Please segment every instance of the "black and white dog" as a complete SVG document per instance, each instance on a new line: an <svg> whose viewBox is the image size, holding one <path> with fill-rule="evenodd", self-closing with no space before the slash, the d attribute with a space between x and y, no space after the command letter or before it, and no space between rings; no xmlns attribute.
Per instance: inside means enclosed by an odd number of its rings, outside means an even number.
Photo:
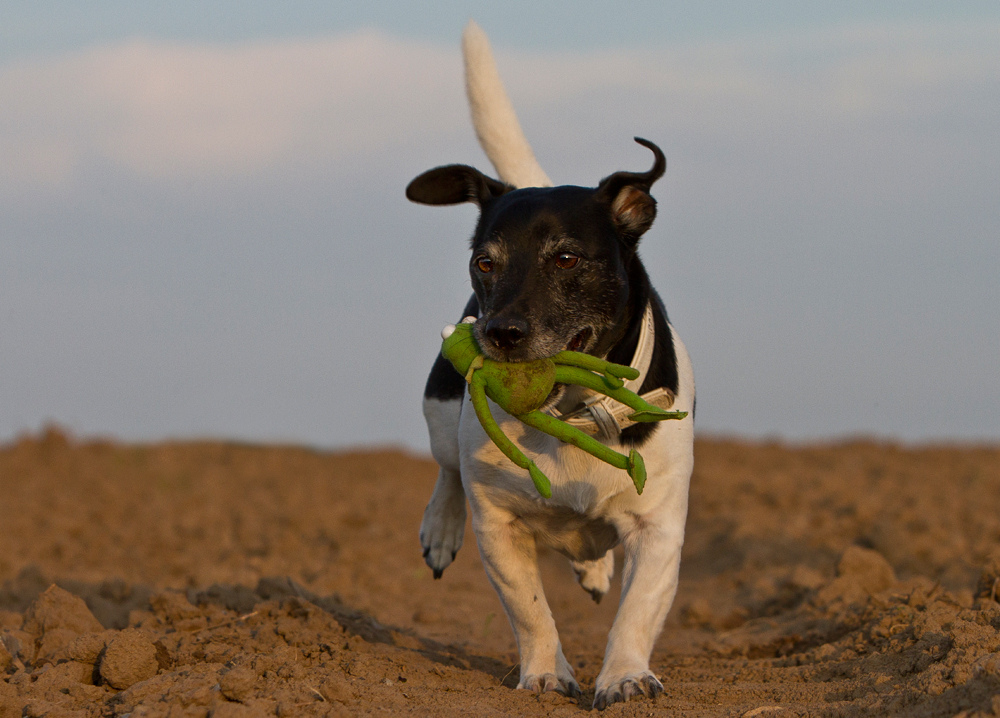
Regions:
<svg viewBox="0 0 1000 718"><path fill-rule="evenodd" d="M694 380L690 361L636 252L638 241L654 220L657 204L648 192L667 164L658 146L636 138L656 156L652 169L644 173L616 172L594 187L552 186L532 155L498 77L485 35L471 22L464 37L468 94L479 139L503 181L495 180L466 165L452 165L430 170L410 182L407 198L430 206L475 202L481 212L472 240L470 271L474 293L463 314L475 318L474 333L485 355L499 361L527 361L551 356L564 349L583 351L640 369L641 377L629 386L661 407L690 412L686 420L631 425L623 406L579 387L556 386L545 408L621 451L639 447L649 474L643 495L638 495L628 475L576 448L530 428L491 405L501 427L552 481L552 499L540 498L527 472L513 465L487 437L467 403L465 380L439 355L425 388L424 411L440 473L419 532L426 561L438 578L462 545L468 499L474 531L489 579L500 596L521 651L519 688L577 695L581 692L563 652L543 591L535 550L540 542L568 556L583 588L598 600L608 591L614 563L612 548L620 544L624 551L622 598L596 684L594 705L599 708L640 695L655 696L664 690L649 668L650 654L675 595L693 463Z"/></svg>

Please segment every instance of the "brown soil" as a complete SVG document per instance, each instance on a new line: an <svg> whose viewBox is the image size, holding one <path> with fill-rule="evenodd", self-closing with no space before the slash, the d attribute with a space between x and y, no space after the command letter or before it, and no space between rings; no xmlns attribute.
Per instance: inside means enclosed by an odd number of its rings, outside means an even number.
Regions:
<svg viewBox="0 0 1000 718"><path fill-rule="evenodd" d="M548 593L567 653L585 690L583 701L516 691L516 653L510 629L481 568L472 535L440 582L424 566L415 534L437 472L433 461L396 451L325 453L299 448L208 442L143 445L75 441L52 429L0 449L0 716L134 716L572 715L588 708L617 597L614 591L598 606L576 585L565 558L544 554ZM680 592L651 664L667 688L664 697L611 706L605 716L1000 716L1000 448L942 447L912 449L866 442L803 448L702 439L697 452Z"/></svg>

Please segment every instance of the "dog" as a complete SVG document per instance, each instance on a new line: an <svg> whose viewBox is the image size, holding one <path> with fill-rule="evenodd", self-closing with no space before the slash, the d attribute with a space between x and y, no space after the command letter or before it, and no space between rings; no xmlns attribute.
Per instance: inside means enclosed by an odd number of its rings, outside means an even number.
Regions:
<svg viewBox="0 0 1000 718"><path fill-rule="evenodd" d="M411 201L435 206L473 202L481 209L473 236L469 269L474 293L463 311L485 356L500 362L533 361L566 350L580 351L638 368L642 375L629 386L660 407L689 412L685 420L631 425L621 405L580 387L557 385L542 409L573 423L618 451L641 450L649 478L640 496L627 474L568 444L530 428L490 404L500 426L552 481L552 498L540 498L528 474L511 463L488 438L467 401L466 380L439 354L427 381L423 407L439 475L419 529L423 555L438 579L462 546L468 500L475 535L488 577L499 596L515 634L520 654L519 688L579 697L582 693L564 653L544 594L536 556L537 545L550 546L568 557L582 587L598 602L609 589L614 567L614 547L622 545L624 556L621 599L595 689L594 706L599 709L641 695L656 697L664 688L649 668L650 655L676 593L693 460L694 379L690 360L637 254L637 245L656 217L656 203L649 190L665 171L665 156L653 142L635 138L655 155L648 172L614 172L594 187L552 186L524 137L496 70L485 34L471 22L463 37L468 93L478 136L501 179L494 179L467 165L448 165L423 173L410 183L405 193Z"/></svg>

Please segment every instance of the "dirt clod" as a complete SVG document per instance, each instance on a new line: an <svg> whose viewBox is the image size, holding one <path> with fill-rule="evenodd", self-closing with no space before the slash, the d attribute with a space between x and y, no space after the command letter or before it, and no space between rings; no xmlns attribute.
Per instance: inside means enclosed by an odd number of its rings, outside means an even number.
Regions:
<svg viewBox="0 0 1000 718"><path fill-rule="evenodd" d="M116 633L112 631L106 631L99 633L88 633L78 636L66 646L65 655L68 659L95 666L101 654L105 649L108 643Z"/></svg>
<svg viewBox="0 0 1000 718"><path fill-rule="evenodd" d="M890 587L896 583L896 577L892 568L883 556L876 551L852 545L843 552L837 566L837 572L838 576L854 578L866 590L871 593L876 593Z"/></svg>
<svg viewBox="0 0 1000 718"><path fill-rule="evenodd" d="M319 692L326 701L332 703L350 703L355 696L346 677L338 675L332 675L322 682L319 687Z"/></svg>
<svg viewBox="0 0 1000 718"><path fill-rule="evenodd" d="M137 683L155 676L159 668L156 649L153 643L145 633L136 629L125 629L113 637L106 648L99 667L101 678L109 685L119 690L124 690Z"/></svg>
<svg viewBox="0 0 1000 718"><path fill-rule="evenodd" d="M227 698L233 701L243 701L253 695L257 677L255 671L242 667L236 667L223 674L219 682L221 692Z"/></svg>
<svg viewBox="0 0 1000 718"><path fill-rule="evenodd" d="M90 611L82 599L53 584L42 593L31 605L26 612L22 628L25 632L38 636L54 630L66 630L79 634L103 630L103 628Z"/></svg>

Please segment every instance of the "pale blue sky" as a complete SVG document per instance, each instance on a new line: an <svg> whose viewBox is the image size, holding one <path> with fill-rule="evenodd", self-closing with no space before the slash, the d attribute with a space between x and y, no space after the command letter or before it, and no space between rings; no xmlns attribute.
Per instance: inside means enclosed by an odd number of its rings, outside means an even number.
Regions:
<svg viewBox="0 0 1000 718"><path fill-rule="evenodd" d="M654 46L678 41L740 39L746 35L808 29L839 24L972 21L993 22L1000 20L1000 7L991 0L884 0L878 3L865 0L818 2L795 0L755 2L732 0L709 2L673 2L662 0L631 0L613 4L599 0L472 2L459 0L359 2L300 1L280 3L198 0L178 0L168 3L130 0L96 0L87 3L40 0L30 2L4 0L0 5L4 21L0 26L0 59L51 54L129 39L137 36L184 42L240 42L335 35L363 28L379 28L390 33L447 44L470 16L489 29L492 42L514 48L588 51L621 47Z"/></svg>
<svg viewBox="0 0 1000 718"><path fill-rule="evenodd" d="M456 318L469 291L466 244L476 216L473 208L426 208L407 204L401 191L411 177L434 165L460 161L491 169L474 141L462 94L459 35L473 16L493 39L500 68L540 161L554 181L586 185L617 169L645 169L649 154L630 142L636 133L657 141L668 155L669 173L655 188L661 214L640 250L696 365L700 431L798 440L867 434L913 441L1000 439L1000 241L1000 5L994 2L688 3L368 3L2 3L0 13L0 326L0 441L53 419L84 436L102 434L131 439L213 436L334 446L391 443L427 449L418 400L442 325Z"/></svg>

